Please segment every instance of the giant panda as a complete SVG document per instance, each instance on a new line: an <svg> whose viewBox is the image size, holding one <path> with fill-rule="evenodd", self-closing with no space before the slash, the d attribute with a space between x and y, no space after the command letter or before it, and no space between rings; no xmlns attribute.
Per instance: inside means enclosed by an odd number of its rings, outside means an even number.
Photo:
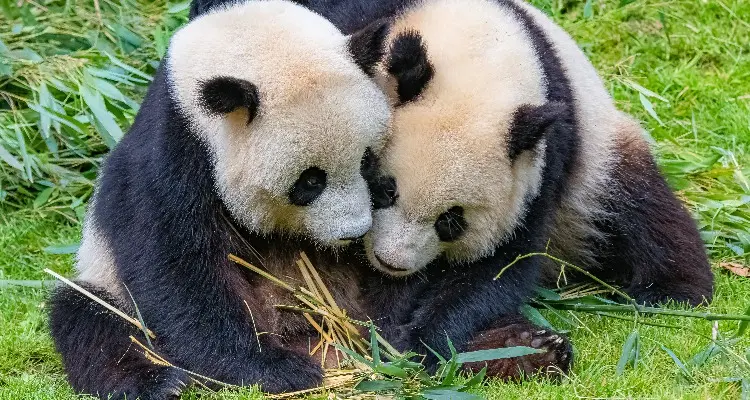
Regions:
<svg viewBox="0 0 750 400"><path fill-rule="evenodd" d="M368 76L381 31L373 30L346 37L323 17L291 2L273 0L229 4L198 17L175 34L131 129L104 161L86 219L76 265L78 285L133 316L138 314L156 337L152 342L155 351L181 370L150 361L130 342L130 335L147 342L139 330L66 285L51 295L50 330L73 389L105 398L175 399L191 381L184 369L230 384L243 385L259 384L265 392L287 392L316 386L322 379L321 366L307 354L308 323L301 316L284 314L272 306L289 301L285 292L227 259L230 252L293 283L300 279L294 262L300 251L307 252L341 305L354 317L365 318L357 312L359 270L355 251L345 244L364 235L371 225L371 204L365 177L370 175L385 140L391 109L385 95Z"/></svg>
<svg viewBox="0 0 750 400"><path fill-rule="evenodd" d="M532 296L536 284L555 284L560 270L540 256L520 260L493 281L497 272L523 254L548 251L622 285L639 303L655 303L674 299L694 305L711 300L713 280L705 250L693 220L668 187L655 164L639 124L617 109L590 62L571 38L540 11L519 0L423 0L407 6L393 18L385 43L384 56L374 74L395 105L390 137L381 162L380 192L389 194L375 204L372 229L366 236L367 254L373 266L391 278L382 278L368 286L372 319L387 321L384 335L402 348L423 349L427 346L447 355L446 334L460 351L518 344L549 344L546 358L531 360L531 367L549 366L568 369L571 356L567 340L535 326L518 315L518 308ZM493 361L489 374L507 375L520 360Z"/></svg>

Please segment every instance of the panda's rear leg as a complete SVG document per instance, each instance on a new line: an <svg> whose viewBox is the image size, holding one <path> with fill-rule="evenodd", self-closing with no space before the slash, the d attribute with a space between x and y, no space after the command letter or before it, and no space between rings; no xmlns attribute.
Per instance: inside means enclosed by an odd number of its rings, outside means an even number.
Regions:
<svg viewBox="0 0 750 400"><path fill-rule="evenodd" d="M561 334L532 324L521 316L509 318L504 318L485 330L476 335L469 344L467 351L473 351L520 346L524 346L542 350L542 353L512 358L470 363L465 364L464 368L476 373L487 366L487 376L508 381L520 381L524 379L542 376L557 380L569 372L573 359L573 353L571 344L568 338Z"/></svg>
<svg viewBox="0 0 750 400"><path fill-rule="evenodd" d="M185 373L174 368L155 364L144 356L140 348L131 342L130 335L134 336L144 343L143 334L140 330L107 310L99 304L71 288L66 286L57 288L54 292L51 299L50 326L55 345L60 354L70 383L76 391L91 394L104 399L130 399L153 400L178 399L189 378ZM105 291L96 287L79 282L79 284L107 302L119 308L115 299Z"/></svg>
<svg viewBox="0 0 750 400"><path fill-rule="evenodd" d="M608 206L611 216L604 227L608 238L602 266L622 276L627 293L639 302L648 304L663 303L671 300L690 304L694 306L711 300L713 291L713 277L705 248L694 221L683 205L669 188L664 178L660 173L644 140L636 135L622 135L619 144L619 159L613 170L614 195Z"/></svg>

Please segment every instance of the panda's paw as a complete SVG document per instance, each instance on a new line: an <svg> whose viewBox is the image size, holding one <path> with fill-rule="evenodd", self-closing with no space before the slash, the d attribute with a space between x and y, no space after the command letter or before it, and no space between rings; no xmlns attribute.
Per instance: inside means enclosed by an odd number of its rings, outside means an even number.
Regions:
<svg viewBox="0 0 750 400"><path fill-rule="evenodd" d="M573 359L573 353L571 344L568 338L548 329L544 329L526 322L522 322L491 328L477 334L469 345L468 351L471 351L522 346L543 350L544 352L515 358L494 360L466 364L464 368L477 372L487 366L487 376L516 381L531 377L542 376L557 380L569 372Z"/></svg>
<svg viewBox="0 0 750 400"><path fill-rule="evenodd" d="M323 371L319 362L315 362L310 356L302 355L290 351L286 351L279 356L269 360L264 360L267 366L264 375L260 381L261 390L266 393L273 393L273 394L293 392L316 387L322 383L323 377Z"/></svg>
<svg viewBox="0 0 750 400"><path fill-rule="evenodd" d="M698 282L704 285L694 283L686 285L681 284L661 285L644 285L632 284L624 290L638 303L650 306L660 306L672 302L686 304L692 307L698 306L704 304L709 304L712 298L712 287L710 283Z"/></svg>
<svg viewBox="0 0 750 400"><path fill-rule="evenodd" d="M117 394L113 393L110 398L113 399L127 399L154 400L178 400L190 379L186 373L178 369L167 367L163 367L152 371L142 380L135 380L132 387L126 388Z"/></svg>

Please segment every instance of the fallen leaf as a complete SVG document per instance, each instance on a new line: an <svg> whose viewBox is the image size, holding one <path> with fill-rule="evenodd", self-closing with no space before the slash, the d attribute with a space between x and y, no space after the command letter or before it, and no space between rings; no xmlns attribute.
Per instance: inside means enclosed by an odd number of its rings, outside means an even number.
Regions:
<svg viewBox="0 0 750 400"><path fill-rule="evenodd" d="M727 270L736 275L746 277L750 277L750 267L742 265L742 264L734 262L723 262L718 264L720 267Z"/></svg>

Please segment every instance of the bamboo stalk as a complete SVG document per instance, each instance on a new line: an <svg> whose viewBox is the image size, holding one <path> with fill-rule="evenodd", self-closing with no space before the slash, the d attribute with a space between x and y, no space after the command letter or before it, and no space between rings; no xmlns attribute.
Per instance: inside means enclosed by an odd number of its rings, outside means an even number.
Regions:
<svg viewBox="0 0 750 400"><path fill-rule="evenodd" d="M291 292L295 291L294 287L281 280L269 273L258 268L233 254L229 254L228 258L232 261L241 265L247 268L269 280L281 287Z"/></svg>
<svg viewBox="0 0 750 400"><path fill-rule="evenodd" d="M322 292L328 302L329 306L336 312L340 314L342 311L337 305L333 297L320 277L317 271L314 267L305 253L306 252L301 252L300 255L304 263L316 282L318 287Z"/></svg>
<svg viewBox="0 0 750 400"><path fill-rule="evenodd" d="M750 321L750 315L728 314L716 314L712 313L666 309L639 305L602 305L580 304L570 304L554 303L539 301L555 309L577 311L593 313L605 312L628 313L636 312L645 314L666 315L703 319L711 321L724 320L729 320Z"/></svg>
<svg viewBox="0 0 750 400"><path fill-rule="evenodd" d="M600 279L584 269L545 252L537 252L533 253L530 253L518 256L514 261L502 268L500 272L495 276L494 280L496 280L509 268L518 262L524 259L536 256L543 256L575 270L583 274L603 286L611 290L631 302L635 305L634 300L628 295L620 290Z"/></svg>

